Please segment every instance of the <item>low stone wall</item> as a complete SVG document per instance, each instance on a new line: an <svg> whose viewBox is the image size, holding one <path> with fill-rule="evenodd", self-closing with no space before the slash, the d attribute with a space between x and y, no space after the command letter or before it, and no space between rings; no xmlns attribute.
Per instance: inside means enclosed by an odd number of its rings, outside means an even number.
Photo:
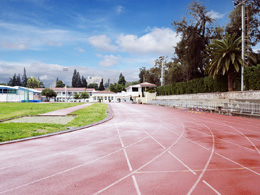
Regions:
<svg viewBox="0 0 260 195"><path fill-rule="evenodd" d="M260 100L260 90L256 90L258 91L246 91L240 92L242 91L227 92L209 93L190 94L178 95L160 96L156 96L156 100Z"/></svg>

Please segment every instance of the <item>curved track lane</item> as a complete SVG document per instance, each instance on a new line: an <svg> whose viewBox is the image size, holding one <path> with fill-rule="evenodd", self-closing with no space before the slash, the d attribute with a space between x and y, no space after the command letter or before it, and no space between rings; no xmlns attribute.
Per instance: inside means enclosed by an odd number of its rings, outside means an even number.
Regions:
<svg viewBox="0 0 260 195"><path fill-rule="evenodd" d="M114 115L113 119L105 123L78 131L44 138L0 146L0 194L260 194L260 169L260 124L259 120L205 113L183 111L164 107L129 104L111 104Z"/></svg>

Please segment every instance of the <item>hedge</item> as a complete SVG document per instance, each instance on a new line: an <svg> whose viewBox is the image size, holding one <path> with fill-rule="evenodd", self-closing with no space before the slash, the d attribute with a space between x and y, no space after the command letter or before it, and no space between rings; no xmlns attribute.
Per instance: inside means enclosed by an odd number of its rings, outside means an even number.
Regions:
<svg viewBox="0 0 260 195"><path fill-rule="evenodd" d="M171 95L188 94L203 93L220 92L224 92L228 91L228 85L227 76L223 76L219 75L214 80L212 76L196 79L191 80L187 82L181 82L169 85L161 86L157 88L158 95ZM245 68L244 73L244 80L245 90L260 90L260 64L256 66L252 66ZM234 75L234 90L236 91L240 91L241 87L241 72L239 72Z"/></svg>
<svg viewBox="0 0 260 195"><path fill-rule="evenodd" d="M181 82L169 85L161 86L157 88L158 95L170 95L189 94L201 93L216 92L224 92L228 90L227 80L227 76L217 76L214 80L212 76L208 77L207 77L196 79L191 80L187 82Z"/></svg>

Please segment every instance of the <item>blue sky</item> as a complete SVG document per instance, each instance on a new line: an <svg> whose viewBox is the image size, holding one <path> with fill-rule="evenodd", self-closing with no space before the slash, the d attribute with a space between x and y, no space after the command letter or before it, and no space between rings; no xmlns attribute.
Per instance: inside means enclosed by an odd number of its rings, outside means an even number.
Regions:
<svg viewBox="0 0 260 195"><path fill-rule="evenodd" d="M7 82L14 73L18 73L23 74L23 68L25 67L27 71L27 76L35 76L44 82L47 87L58 78L62 80L69 85L71 84L72 73L75 68L85 77L90 76L100 76L118 79L121 71L128 81L138 80L139 69L143 66L148 68L154 65L154 60L163 55L171 57L174 52L174 47L179 40L171 23L175 20L181 20L181 18L186 12L187 7L191 0L78 0L0 0L0 82ZM228 14L233 8L232 0L205 0L204 4L220 26L225 25L228 21ZM66 67L70 70L67 72L61 71Z"/></svg>

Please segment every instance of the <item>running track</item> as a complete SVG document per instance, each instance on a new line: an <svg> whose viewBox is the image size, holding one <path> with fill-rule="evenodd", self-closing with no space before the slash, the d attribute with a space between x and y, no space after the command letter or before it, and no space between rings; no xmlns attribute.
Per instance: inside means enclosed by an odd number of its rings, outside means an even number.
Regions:
<svg viewBox="0 0 260 195"><path fill-rule="evenodd" d="M111 104L114 115L113 119L105 123L82 130L44 138L10 144L0 146L0 194L88 194L126 194L237 194L260 194L260 120L226 116L215 114L190 112L164 107L120 103L122 104Z"/></svg>

